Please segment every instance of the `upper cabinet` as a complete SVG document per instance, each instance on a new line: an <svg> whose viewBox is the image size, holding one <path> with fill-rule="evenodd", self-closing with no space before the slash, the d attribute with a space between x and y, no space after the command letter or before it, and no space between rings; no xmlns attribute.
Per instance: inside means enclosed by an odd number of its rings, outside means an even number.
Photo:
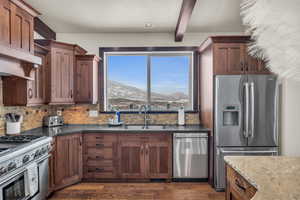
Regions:
<svg viewBox="0 0 300 200"><path fill-rule="evenodd" d="M33 39L34 17L40 14L29 5L23 1L19 0L0 0L0 55L9 57L25 62L36 64L41 64L41 58L34 56L34 43Z"/></svg>
<svg viewBox="0 0 300 200"><path fill-rule="evenodd" d="M75 97L75 103L87 103L96 104L98 100L98 67L100 59L98 56L94 55L77 55L76 57L76 61L74 73L74 77Z"/></svg>
<svg viewBox="0 0 300 200"><path fill-rule="evenodd" d="M49 50L49 54L47 56L47 61L45 82L46 82L45 86L46 96L46 103L51 104L74 104L74 69L76 61L75 55L85 54L86 52L84 49L80 48L76 45L59 42L51 40L35 40L39 45L43 46Z"/></svg>
<svg viewBox="0 0 300 200"><path fill-rule="evenodd" d="M203 53L208 50L212 52L211 54L213 61L213 73L216 75L224 75L245 74L269 74L270 72L265 66L263 61L255 58L249 55L247 51L248 44L250 41L250 36L217 36L215 37L211 37L206 40L200 47L200 51Z"/></svg>

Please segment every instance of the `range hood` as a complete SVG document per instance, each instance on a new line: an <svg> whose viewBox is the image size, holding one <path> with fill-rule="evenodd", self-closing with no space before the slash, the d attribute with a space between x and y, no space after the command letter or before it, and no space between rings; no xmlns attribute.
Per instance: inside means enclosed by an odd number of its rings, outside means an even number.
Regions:
<svg viewBox="0 0 300 200"><path fill-rule="evenodd" d="M35 63L27 62L29 61L20 60L16 58L11 57L0 54L0 76L14 76L25 79L32 80L34 80L33 79L30 74L33 69L39 67L41 60L37 60L37 62ZM35 58L39 58L39 59L41 58L37 57Z"/></svg>

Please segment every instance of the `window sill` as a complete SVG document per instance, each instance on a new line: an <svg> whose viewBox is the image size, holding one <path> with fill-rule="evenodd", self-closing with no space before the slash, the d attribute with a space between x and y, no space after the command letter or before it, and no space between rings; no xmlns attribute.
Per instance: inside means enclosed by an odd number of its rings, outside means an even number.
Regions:
<svg viewBox="0 0 300 200"><path fill-rule="evenodd" d="M178 111L148 111L149 114L174 114L178 113ZM138 114L141 112L137 111L120 111L121 114ZM115 112L113 111L101 111L98 113L103 114L115 114ZM185 113L199 113L199 111L185 111Z"/></svg>

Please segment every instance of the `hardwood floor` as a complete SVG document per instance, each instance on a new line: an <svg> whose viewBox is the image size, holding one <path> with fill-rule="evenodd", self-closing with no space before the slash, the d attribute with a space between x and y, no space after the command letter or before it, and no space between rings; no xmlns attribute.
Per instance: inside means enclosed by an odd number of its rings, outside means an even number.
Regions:
<svg viewBox="0 0 300 200"><path fill-rule="evenodd" d="M56 192L52 196L49 200L225 200L225 194L222 192L216 192L206 183L82 183L75 185Z"/></svg>

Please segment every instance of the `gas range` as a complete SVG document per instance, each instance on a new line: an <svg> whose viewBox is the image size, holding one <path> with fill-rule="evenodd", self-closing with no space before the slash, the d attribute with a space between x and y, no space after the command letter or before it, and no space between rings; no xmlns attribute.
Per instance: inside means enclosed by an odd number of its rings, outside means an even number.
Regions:
<svg viewBox="0 0 300 200"><path fill-rule="evenodd" d="M32 135L11 135L7 136L0 136L0 199L21 200L42 200L46 197L48 185L48 159L50 155L52 138L48 137Z"/></svg>
<svg viewBox="0 0 300 200"><path fill-rule="evenodd" d="M52 138L48 137L39 136L31 135L13 135L9 136L0 136L0 178L6 174L18 168L26 165L30 162L33 161L46 154L48 154L51 149L51 142Z"/></svg>

